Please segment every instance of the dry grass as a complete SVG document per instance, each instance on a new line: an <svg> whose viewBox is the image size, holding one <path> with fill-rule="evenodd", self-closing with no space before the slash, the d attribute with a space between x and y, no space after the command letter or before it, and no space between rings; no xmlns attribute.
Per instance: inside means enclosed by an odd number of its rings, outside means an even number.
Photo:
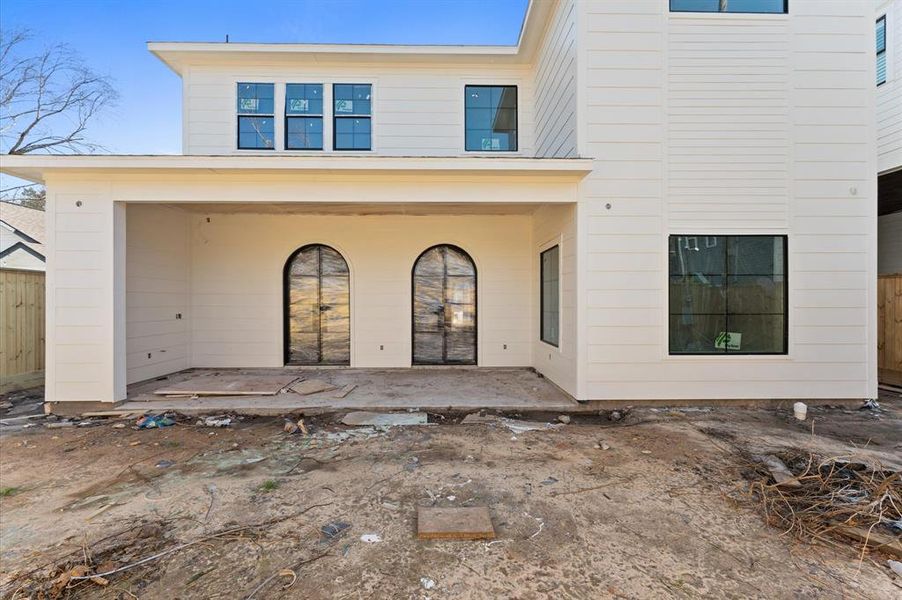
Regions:
<svg viewBox="0 0 902 600"><path fill-rule="evenodd" d="M837 546L848 544L847 538L852 537L863 543L862 557L867 547L882 549L894 553L886 539L898 545L898 527L902 526L902 475L897 471L887 470L880 465L854 462L847 457L822 457L797 451L788 451L776 454L787 466L798 482L798 486L776 485L767 467L759 461L748 459L747 478L752 481L746 490L748 497L757 502L768 523L805 541L818 541Z"/></svg>

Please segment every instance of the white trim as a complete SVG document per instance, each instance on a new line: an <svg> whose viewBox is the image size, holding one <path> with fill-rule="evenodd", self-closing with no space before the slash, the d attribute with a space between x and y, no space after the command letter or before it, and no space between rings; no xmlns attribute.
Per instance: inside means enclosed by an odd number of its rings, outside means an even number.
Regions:
<svg viewBox="0 0 902 600"><path fill-rule="evenodd" d="M386 172L413 171L516 173L554 175L581 178L591 171L594 162L589 159L566 159L501 156L410 157L372 156L372 152L342 152L326 155L318 151L302 155L244 150L240 154L220 155L9 155L3 157L0 172L43 184L46 175L68 170L76 170L96 173L101 172L143 171L157 174L163 171L186 171L190 170L248 172L257 170L319 172L377 171Z"/></svg>

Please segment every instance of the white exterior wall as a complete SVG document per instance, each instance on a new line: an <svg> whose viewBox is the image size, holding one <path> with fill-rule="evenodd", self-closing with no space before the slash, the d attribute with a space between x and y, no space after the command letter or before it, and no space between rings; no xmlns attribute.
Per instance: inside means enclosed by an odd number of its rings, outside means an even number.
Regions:
<svg viewBox="0 0 902 600"><path fill-rule="evenodd" d="M561 0L557 5L544 34L534 66L535 114L535 156L566 158L577 156L577 20L577 0Z"/></svg>
<svg viewBox="0 0 902 600"><path fill-rule="evenodd" d="M186 213L177 208L129 205L129 232L140 238L130 243L129 268L129 381L150 377L187 367L279 367L283 365L283 268L289 255L305 244L322 243L337 249L347 259L351 272L351 367L409 367L411 363L411 269L419 254L435 244L452 243L466 250L477 264L479 366L528 366L532 364L534 285L532 223L531 215L342 216L338 215ZM187 294L185 278L190 270L190 304L182 321L172 319ZM145 363L143 353L152 349L167 348L167 358ZM190 359L185 358L186 324L190 324ZM190 250L185 250L184 233L187 219ZM141 234L142 230L159 233L160 238ZM191 257L180 263L186 251Z"/></svg>
<svg viewBox="0 0 902 600"><path fill-rule="evenodd" d="M448 156L481 154L464 151L464 86L468 84L518 85L518 152L503 155L534 155L533 98L533 80L528 66L497 67L459 64L396 65L391 66L354 62L350 59L339 63L304 62L304 56L291 66L264 67L252 66L192 66L183 76L183 153L200 155L273 153L265 150L237 150L237 82L275 83L275 152L290 154L323 154L323 151L284 151L284 96L286 83L324 83L324 143L325 153L329 155L332 142L332 83L372 83L372 152L336 152L342 155Z"/></svg>
<svg viewBox="0 0 902 600"><path fill-rule="evenodd" d="M877 88L877 129L878 173L893 171L902 167L902 0L879 1L875 19L885 15L887 36L887 75L886 82Z"/></svg>
<svg viewBox="0 0 902 600"><path fill-rule="evenodd" d="M124 399L126 394L125 357L126 353L125 292L125 206L111 200L108 183L70 181L62 184L47 180L47 220L46 331L45 398L47 402L70 401L93 401L110 402Z"/></svg>
<svg viewBox="0 0 902 600"><path fill-rule="evenodd" d="M574 397L578 396L578 357L580 332L577 327L577 259L578 255L577 240L576 205L548 205L537 210L532 217L532 234L533 244L531 270L534 283L532 295L535 299L531 319L532 331L531 335L533 366L545 376ZM541 341L540 330L541 289L540 278L540 253L556 245L560 245L560 338L558 348Z"/></svg>
<svg viewBox="0 0 902 600"><path fill-rule="evenodd" d="M190 252L188 232L188 215L182 210L163 206L132 204L127 206L126 269L127 383L133 383L190 367L189 292Z"/></svg>
<svg viewBox="0 0 902 600"><path fill-rule="evenodd" d="M596 170L582 183L581 224L585 313L582 323L586 357L581 398L678 398L867 397L875 395L876 158L873 152L873 12L866 3L825 0L790 1L790 15L670 14L665 0L580 2L580 85L585 87L585 138L580 140L580 155L596 157ZM684 357L668 356L667 251L668 234L760 233L789 235L789 352L787 356Z"/></svg>

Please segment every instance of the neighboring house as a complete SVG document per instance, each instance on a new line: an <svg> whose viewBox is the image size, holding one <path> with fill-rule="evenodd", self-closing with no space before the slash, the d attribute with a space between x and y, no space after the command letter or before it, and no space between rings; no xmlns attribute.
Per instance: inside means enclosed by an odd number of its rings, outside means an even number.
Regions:
<svg viewBox="0 0 902 600"><path fill-rule="evenodd" d="M45 235L44 211L29 208L13 203L2 201L0 205L0 269L14 269L36 271L45 271L44 241Z"/></svg>
<svg viewBox="0 0 902 600"><path fill-rule="evenodd" d="M881 1L878 4L876 19L877 87L878 208L878 274L902 273L902 0Z"/></svg>
<svg viewBox="0 0 902 600"><path fill-rule="evenodd" d="M533 367L577 399L867 398L876 396L877 158L875 135L874 3L845 0L551 0L532 2L516 46L429 46L218 43L149 43L149 49L183 79L183 156L4 156L3 171L47 185L48 237L47 400L59 402L123 400L127 384L190 367L279 367L287 363L388 367L434 364Z"/></svg>

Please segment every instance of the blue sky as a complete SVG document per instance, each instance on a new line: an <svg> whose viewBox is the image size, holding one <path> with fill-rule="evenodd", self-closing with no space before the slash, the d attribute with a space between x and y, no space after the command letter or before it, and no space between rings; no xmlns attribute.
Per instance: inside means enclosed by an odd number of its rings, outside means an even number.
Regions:
<svg viewBox="0 0 902 600"><path fill-rule="evenodd" d="M119 103L89 130L90 138L115 153L180 153L180 79L145 49L146 41L223 41L227 33L233 42L502 44L516 43L528 0L269 0L265 2L222 0L3 0L0 4L0 22L4 29L27 28L33 32L32 48L63 42L77 50L94 70L112 77L121 96Z"/></svg>

